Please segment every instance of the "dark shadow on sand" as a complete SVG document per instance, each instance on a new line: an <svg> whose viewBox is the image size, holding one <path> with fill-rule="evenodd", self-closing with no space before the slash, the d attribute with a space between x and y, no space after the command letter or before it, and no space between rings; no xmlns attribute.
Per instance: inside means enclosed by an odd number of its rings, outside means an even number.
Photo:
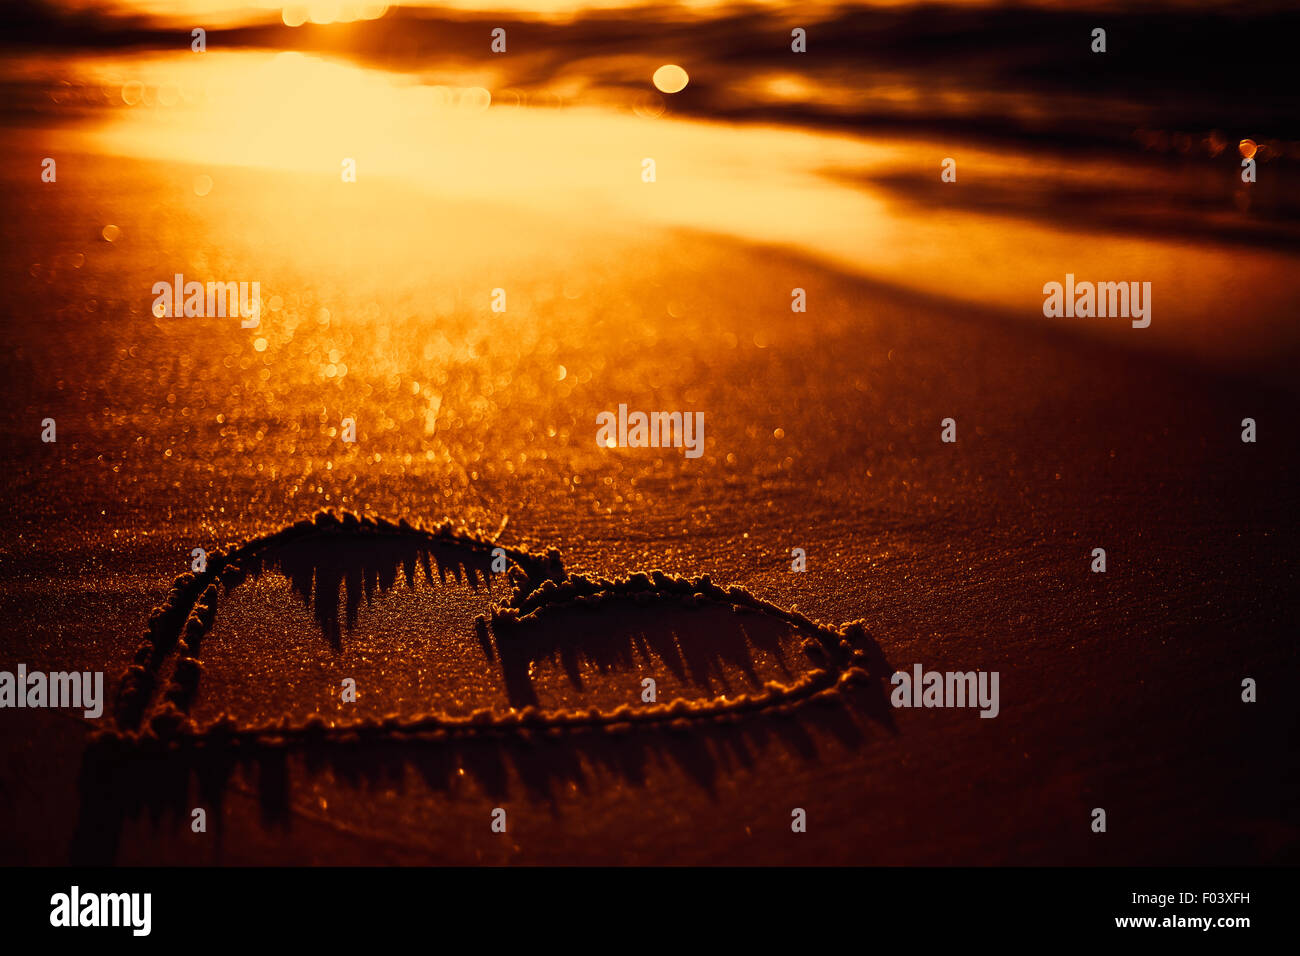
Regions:
<svg viewBox="0 0 1300 956"><path fill-rule="evenodd" d="M754 651L761 651L776 664L776 672L766 678L787 681L814 665L805 661L801 667L790 656L788 624L759 614L738 615L729 608L713 605L680 612L671 607L628 606L619 608L616 616L600 610L568 609L551 613L538 624L495 628L496 647L511 707L539 706L533 680L534 666L541 662L558 663L574 689L584 690L583 664L592 665L602 674L621 672L652 675L660 664L679 681L694 686L703 698L761 689L765 679L757 671Z"/></svg>
<svg viewBox="0 0 1300 956"><path fill-rule="evenodd" d="M255 579L270 569L282 573L312 614L324 637L336 651L341 648L344 626L349 631L355 626L363 598L369 605L392 589L403 578L409 588L415 588L418 574L432 588L436 581L446 586L448 577L476 592L481 587L491 592L493 575L491 552L472 551L453 545L441 545L399 536L367 537L357 535L291 542L263 552L247 569Z"/></svg>
<svg viewBox="0 0 1300 956"><path fill-rule="evenodd" d="M761 690L766 679L790 682L838 653L840 670L852 659L870 679L839 685L833 692L765 710L720 715L703 709L671 721L552 728L544 723L434 735L402 734L376 724L348 737L299 737L289 744L270 735L232 741L218 732L192 737L103 735L88 746L80 777L80 813L70 857L75 864L112 864L127 820L146 818L157 830L189 828L195 783L220 862L222 810L235 769L254 784L266 828L291 826L296 773L313 777L326 771L362 796L376 785L398 789L410 770L433 792L455 800L461 769L492 799L525 798L558 814L561 795L591 792L601 778L615 777L628 786L642 787L655 768L669 763L709 793L721 773L753 765L767 748L778 746L799 761L816 762L830 741L851 749L866 741L872 722L895 733L885 685L892 670L875 640L855 630L851 650L803 641L803 630L772 614L710 602L687 607L677 597L653 595L648 600L622 599L596 607L556 605L534 618L478 629L486 667L501 667L509 700L497 702L500 710L538 705L532 670L538 662L556 663L576 691L584 690L583 666L637 683L649 665L698 690L698 704ZM325 638L337 649L362 602L379 600L403 578L413 587L418 573L430 584L452 578L476 589L491 582L491 553L388 535L337 535L290 541L242 558L239 573L224 580L229 591L246 575L282 572L309 607ZM198 654L198 635L189 635L190 650ZM475 641L474 628L466 627L465 641Z"/></svg>
<svg viewBox="0 0 1300 956"><path fill-rule="evenodd" d="M631 727L621 731L590 730L434 740L357 739L344 742L322 742L291 748L267 743L233 749L216 746L167 752L124 746L110 737L91 745L85 756L80 777L80 812L69 861L78 865L110 865L116 860L126 821L146 819L158 833L179 837L188 832L195 798L206 810L213 855L197 862L222 863L222 820L227 791L237 768L244 780L254 781L263 828L292 828L292 802L299 772L312 778L327 771L362 802L371 791L401 788L410 771L431 791L453 801L463 789L462 769L489 799L499 804L526 799L559 815L561 798L590 794L611 776L630 787L641 787L668 765L712 796L717 779L736 770L755 767L773 747L806 764L818 763L828 742L850 749L866 744L873 722L895 733L882 678L824 699L810 700L791 712L756 714L735 722L694 721L682 727Z"/></svg>

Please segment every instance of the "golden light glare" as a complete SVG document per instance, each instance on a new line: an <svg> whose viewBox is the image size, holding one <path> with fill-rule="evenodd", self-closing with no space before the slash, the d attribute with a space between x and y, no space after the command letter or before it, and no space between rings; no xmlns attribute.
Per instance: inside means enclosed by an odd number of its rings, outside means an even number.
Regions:
<svg viewBox="0 0 1300 956"><path fill-rule="evenodd" d="M466 73L458 86L400 82L387 72L293 52L218 51L199 56L186 52L117 61L96 57L78 66L77 82L93 82L118 94L128 76L154 88L177 82L185 105L167 111L124 107L80 134L84 150L186 165L188 176L159 167L166 189L190 191L193 177L202 173L214 180L204 214L224 217L230 203L212 204L214 196L237 196L243 221L254 223L262 243L292 250L309 269L329 259L350 286L371 288L377 302L394 283L403 284L414 260L477 263L482 256L531 255L532 232L515 235L468 211L449 229L408 221L398 194L453 202L467 210L507 203L541 220L571 216L575 194L557 185L581 182L585 201L599 201L621 221L691 229L799 250L838 268L925 292L942 292L951 280L952 222L933 222L893 209L882 197L823 175L827 165L869 173L905 161L915 146L886 138L871 141L808 131L689 122L663 114L655 121L655 153L677 158L672 168L692 170L688 177L674 176L673 191L628 188L626 152L671 95L649 85L632 94L644 111L484 108L489 101L519 102L513 91L487 91L487 73ZM964 296L1002 308L1017 308L1020 301L999 270L985 267L992 257L1026 255L1043 271L1081 271L1077 239L1037 223L989 225L977 217L961 223L963 245L975 251L960 264ZM337 183L343 157L356 157L372 191L384 182L384 223L339 259L341 217L335 205L305 206L285 193L284 182ZM296 335L338 334L334 302L292 302L287 294L261 320L299 325ZM1210 301L1216 282L1241 283L1240 264L1221 260L1209 249L1195 255L1196 288ZM1159 275L1182 275L1189 254L1179 243L1160 244L1158 255L1147 238L1114 241L1159 265ZM315 364L320 382L346 381L375 366L351 355L331 363L323 353ZM420 341L432 361L460 360L456 343ZM1100 161L1082 167L1088 182L1111 183L1116 168ZM728 330L721 339L728 349L748 348L749 336ZM139 229L128 220L114 245L121 250ZM581 385L577 365L556 386ZM268 347L259 360L280 350L280 338L267 334ZM985 166L1004 162L1003 153L979 153ZM558 373L558 356L540 372L550 382ZM1114 251L1109 246L1092 267L1104 269ZM791 217L792 203L818 213ZM451 299L431 312L440 316L456 307ZM596 301L592 290L578 290L586 302Z"/></svg>
<svg viewBox="0 0 1300 956"><path fill-rule="evenodd" d="M382 18L388 11L388 5L380 2L343 2L343 0L310 0L310 2L285 5L281 11L282 22L291 27L299 27L308 22L319 25L354 22L358 20L373 20Z"/></svg>
<svg viewBox="0 0 1300 956"><path fill-rule="evenodd" d="M1239 145L1239 151L1243 158L1250 159L1255 156L1258 148L1256 142L1251 139L1242 139Z"/></svg>
<svg viewBox="0 0 1300 956"><path fill-rule="evenodd" d="M673 64L667 64L658 68L653 75L653 83L661 92L670 94L679 92L687 86L689 79L687 72L680 66Z"/></svg>

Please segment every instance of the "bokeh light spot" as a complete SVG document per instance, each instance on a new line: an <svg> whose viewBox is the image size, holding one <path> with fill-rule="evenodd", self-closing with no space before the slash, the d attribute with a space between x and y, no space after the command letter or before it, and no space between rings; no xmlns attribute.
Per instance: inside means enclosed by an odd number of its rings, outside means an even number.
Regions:
<svg viewBox="0 0 1300 956"><path fill-rule="evenodd" d="M656 88L665 93L677 93L686 87L689 81L689 76L683 68L674 64L666 64L657 69L653 76L653 81Z"/></svg>

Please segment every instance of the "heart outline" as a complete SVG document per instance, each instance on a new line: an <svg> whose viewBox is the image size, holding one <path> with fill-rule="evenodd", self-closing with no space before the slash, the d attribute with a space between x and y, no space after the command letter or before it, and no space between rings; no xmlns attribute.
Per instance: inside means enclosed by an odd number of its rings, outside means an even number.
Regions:
<svg viewBox="0 0 1300 956"><path fill-rule="evenodd" d="M508 546L447 520L433 527L323 510L312 517L210 555L205 572L178 576L164 605L152 612L145 638L120 682L114 706L117 728L101 733L125 745L193 748L307 744L383 740L458 738L601 730L616 732L655 726L680 730L697 721L733 722L758 714L787 713L809 701L834 698L844 685L873 682L870 653L854 644L869 638L863 620L832 627L754 596L743 588L714 586L708 574L692 579L655 572L635 572L618 579L595 579L565 571L559 550L550 547L543 555ZM228 716L196 729L187 713L203 673L198 648L213 624L221 598L247 577L246 563L260 562L271 549L317 536L344 534L398 537L419 545L456 549L480 559L499 547L508 558L509 595L490 609L493 634L523 627L559 610L629 601L672 601L685 606L724 606L736 613L760 613L780 620L816 643L826 666L806 669L790 685L768 680L760 692L727 698L684 699L634 708L626 704L613 709L545 710L532 706L499 712L487 707L462 717L439 713L328 724L317 714L304 720L241 726ZM174 651L177 659L170 684L160 690L159 671ZM488 621L480 614L474 624L482 640Z"/></svg>

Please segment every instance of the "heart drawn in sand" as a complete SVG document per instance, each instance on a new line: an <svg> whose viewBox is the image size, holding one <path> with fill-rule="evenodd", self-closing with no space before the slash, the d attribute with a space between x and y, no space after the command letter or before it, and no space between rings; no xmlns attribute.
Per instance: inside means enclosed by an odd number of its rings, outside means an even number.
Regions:
<svg viewBox="0 0 1300 956"><path fill-rule="evenodd" d="M326 512L209 557L206 571L178 577L165 605L152 614L145 639L120 685L115 707L119 739L207 746L347 740L503 736L660 726L679 729L697 721L731 722L760 713L787 713L812 701L833 702L849 688L878 682L890 670L860 621L833 628L760 599L744 590L652 571L613 580L568 573L555 549L542 554L511 548L447 522L431 528ZM257 652L256 688L230 696L231 683L247 678L247 658L222 653L242 641ZM339 677L359 673L360 703L340 702ZM222 695L251 700L243 714ZM432 627L416 620L436 604ZM270 720L265 699L282 702ZM394 628L401 634L394 642L382 634ZM278 602L282 611L270 616L265 608ZM374 708L399 702L396 712Z"/></svg>

